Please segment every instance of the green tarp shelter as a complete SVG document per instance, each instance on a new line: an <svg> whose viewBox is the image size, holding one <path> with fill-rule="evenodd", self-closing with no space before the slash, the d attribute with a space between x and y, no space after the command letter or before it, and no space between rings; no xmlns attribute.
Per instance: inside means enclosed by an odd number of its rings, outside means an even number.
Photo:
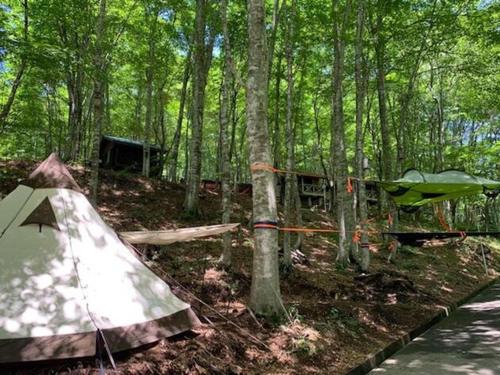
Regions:
<svg viewBox="0 0 500 375"><path fill-rule="evenodd" d="M397 180L388 182L381 182L382 187L388 192L398 206L404 209L411 210L415 210L424 204L453 199L463 196L479 194L483 193L490 196L496 196L500 191L500 181L496 181L480 177L473 176L461 171L453 170L444 171L436 174L424 173L414 169L410 169L404 173L403 177Z"/></svg>

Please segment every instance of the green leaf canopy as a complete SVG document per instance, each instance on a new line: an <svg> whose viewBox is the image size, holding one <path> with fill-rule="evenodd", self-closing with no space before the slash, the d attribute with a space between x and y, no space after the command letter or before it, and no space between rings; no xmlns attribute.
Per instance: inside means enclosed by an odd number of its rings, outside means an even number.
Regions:
<svg viewBox="0 0 500 375"><path fill-rule="evenodd" d="M382 187L387 191L394 200L397 205L404 208L415 209L425 204L430 203L458 198L462 196L478 194L497 195L500 191L500 182L480 177L473 176L461 171L453 170L448 170L436 174L424 173L414 169L410 169L404 173L403 177L397 180L389 182L381 182Z"/></svg>

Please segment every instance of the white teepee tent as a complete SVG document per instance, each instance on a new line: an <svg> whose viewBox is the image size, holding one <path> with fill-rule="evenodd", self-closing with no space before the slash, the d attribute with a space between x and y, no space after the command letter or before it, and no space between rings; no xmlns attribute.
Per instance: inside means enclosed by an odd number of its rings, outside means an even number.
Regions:
<svg viewBox="0 0 500 375"><path fill-rule="evenodd" d="M104 222L85 197L67 170L55 155L51 155L28 179L0 202L0 364L6 363L94 356L99 342L105 341L111 353L141 346L190 329L199 322L189 305L174 296L167 285L136 257Z"/></svg>

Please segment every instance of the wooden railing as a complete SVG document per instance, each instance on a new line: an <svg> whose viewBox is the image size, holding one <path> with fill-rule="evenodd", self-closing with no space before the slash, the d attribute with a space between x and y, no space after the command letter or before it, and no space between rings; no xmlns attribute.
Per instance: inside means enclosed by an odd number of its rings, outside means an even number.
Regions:
<svg viewBox="0 0 500 375"><path fill-rule="evenodd" d="M302 183L301 186L301 193L302 195L306 195L323 196L324 194L324 188L322 185L314 184L306 184Z"/></svg>

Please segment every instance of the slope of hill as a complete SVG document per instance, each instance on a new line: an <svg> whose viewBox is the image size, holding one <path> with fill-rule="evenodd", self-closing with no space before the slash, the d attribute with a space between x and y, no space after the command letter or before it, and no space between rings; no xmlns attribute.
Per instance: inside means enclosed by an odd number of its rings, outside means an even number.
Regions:
<svg viewBox="0 0 500 375"><path fill-rule="evenodd" d="M373 261L369 275L361 275L352 268L335 269L336 241L334 236L307 234L302 250L308 261L296 265L292 273L282 279L281 285L287 317L284 321L271 323L259 320L246 308L251 282L252 247L250 227L251 198L242 193L235 198L233 221L242 223L242 227L233 237L234 266L232 272L220 269L217 262L221 252L221 238L173 244L162 247L138 247L139 251L147 254L148 262L171 286L174 292L190 302L204 323L191 334L163 342L146 350L117 355L117 369L108 373L128 374L341 374L363 361L367 355L380 349L418 325L430 319L444 307L464 297L495 276L500 268L500 245L498 241L482 240L486 246L489 272L486 276L476 239L436 243L431 246L400 252L393 263L387 262L387 250L380 246L381 239L375 235L371 238ZM214 190L202 190L202 218L194 221L183 219L182 208L184 186L103 171L99 211L115 230L163 229L220 223L220 195ZM98 373L92 360L11 369L12 373L34 374L47 373ZM7 195L35 165L30 162L0 162L0 194ZM324 211L303 210L305 225L309 227L333 227L334 223ZM87 186L88 173L83 167L73 166L71 171L82 186ZM373 230L382 229L374 223Z"/></svg>

